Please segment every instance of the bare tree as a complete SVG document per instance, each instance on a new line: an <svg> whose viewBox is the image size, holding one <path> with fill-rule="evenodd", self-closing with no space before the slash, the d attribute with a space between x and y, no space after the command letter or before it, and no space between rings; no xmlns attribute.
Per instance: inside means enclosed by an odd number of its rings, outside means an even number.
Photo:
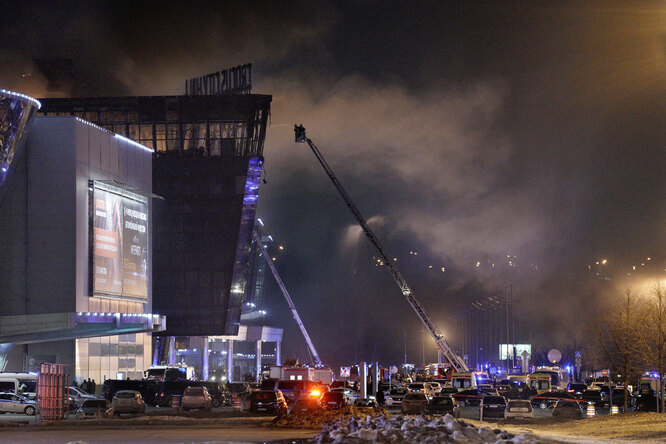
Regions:
<svg viewBox="0 0 666 444"><path fill-rule="evenodd" d="M621 302L611 305L607 310L603 311L596 329L600 336L600 344L608 358L612 369L618 369L623 373L624 381L624 410L627 411L628 395L628 387L630 382L632 366L640 352L640 333L644 322L641 307L640 298L627 288Z"/></svg>
<svg viewBox="0 0 666 444"><path fill-rule="evenodd" d="M660 411L664 413L666 405L666 400L663 393L664 389L663 379L666 372L666 288L660 282L656 282L651 288L649 296L646 300L645 307L646 314L644 323L641 327L639 337L641 349L641 355L644 359L647 365L656 369L660 376L660 379L658 392L661 399L661 404Z"/></svg>

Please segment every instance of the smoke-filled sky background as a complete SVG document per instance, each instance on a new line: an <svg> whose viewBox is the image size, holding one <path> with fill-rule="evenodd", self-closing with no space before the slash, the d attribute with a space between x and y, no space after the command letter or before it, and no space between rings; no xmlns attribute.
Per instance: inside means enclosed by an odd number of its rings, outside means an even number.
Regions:
<svg viewBox="0 0 666 444"><path fill-rule="evenodd" d="M435 322L455 345L460 337L455 319L474 301L511 287L515 301L516 341L545 349L584 342L592 337L586 327L600 309L609 309L627 286L642 292L646 283L666 278L666 1L454 2L435 1L227 2L8 2L3 3L0 40L0 87L36 96L174 95L184 93L184 80L243 63L254 63L254 92L273 95L272 116L264 151L267 183L261 186L258 214L276 241L271 247L280 273L323 360L336 365L366 360L392 364L407 361L422 363L423 328L387 272L376 263L375 253L308 147L293 141L293 123L303 124ZM275 284L269 279L268 324L285 328L283 356L309 361L304 342ZM72 58L74 83L67 91L53 91L32 61L41 58ZM436 360L432 339L425 340L425 361Z"/></svg>

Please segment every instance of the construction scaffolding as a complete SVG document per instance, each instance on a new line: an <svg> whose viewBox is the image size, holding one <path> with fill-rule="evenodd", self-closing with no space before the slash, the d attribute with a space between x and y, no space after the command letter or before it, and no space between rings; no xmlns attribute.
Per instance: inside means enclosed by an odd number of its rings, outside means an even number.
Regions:
<svg viewBox="0 0 666 444"><path fill-rule="evenodd" d="M69 374L65 372L65 364L60 364L42 363L40 367L40 373L38 378L37 395L37 403L39 407L39 413L42 421L55 421L67 419L69 411Z"/></svg>

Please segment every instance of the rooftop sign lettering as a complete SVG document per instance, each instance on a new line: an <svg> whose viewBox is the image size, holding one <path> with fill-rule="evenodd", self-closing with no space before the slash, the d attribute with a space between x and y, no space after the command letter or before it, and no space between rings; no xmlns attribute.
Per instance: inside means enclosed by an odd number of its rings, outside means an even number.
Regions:
<svg viewBox="0 0 666 444"><path fill-rule="evenodd" d="M230 68L203 76L186 80L185 85L185 95L218 95L231 94L250 93L252 88L252 64L245 64Z"/></svg>

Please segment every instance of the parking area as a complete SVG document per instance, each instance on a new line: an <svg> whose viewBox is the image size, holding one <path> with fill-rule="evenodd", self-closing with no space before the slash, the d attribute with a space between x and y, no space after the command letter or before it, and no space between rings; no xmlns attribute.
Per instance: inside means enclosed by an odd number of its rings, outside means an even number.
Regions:
<svg viewBox="0 0 666 444"><path fill-rule="evenodd" d="M214 408L210 411L194 410L188 411L174 410L169 407L157 407L147 406L145 414L124 414L119 418L135 418L149 416L175 416L191 418L212 418L242 416L247 416L248 412L236 412L233 406L229 406ZM23 414L4 413L0 415L0 422L9 422L25 424L41 424L40 415L30 416ZM77 420L76 415L75 413L69 413L67 420ZM89 419L79 420L80 422L89 421Z"/></svg>

